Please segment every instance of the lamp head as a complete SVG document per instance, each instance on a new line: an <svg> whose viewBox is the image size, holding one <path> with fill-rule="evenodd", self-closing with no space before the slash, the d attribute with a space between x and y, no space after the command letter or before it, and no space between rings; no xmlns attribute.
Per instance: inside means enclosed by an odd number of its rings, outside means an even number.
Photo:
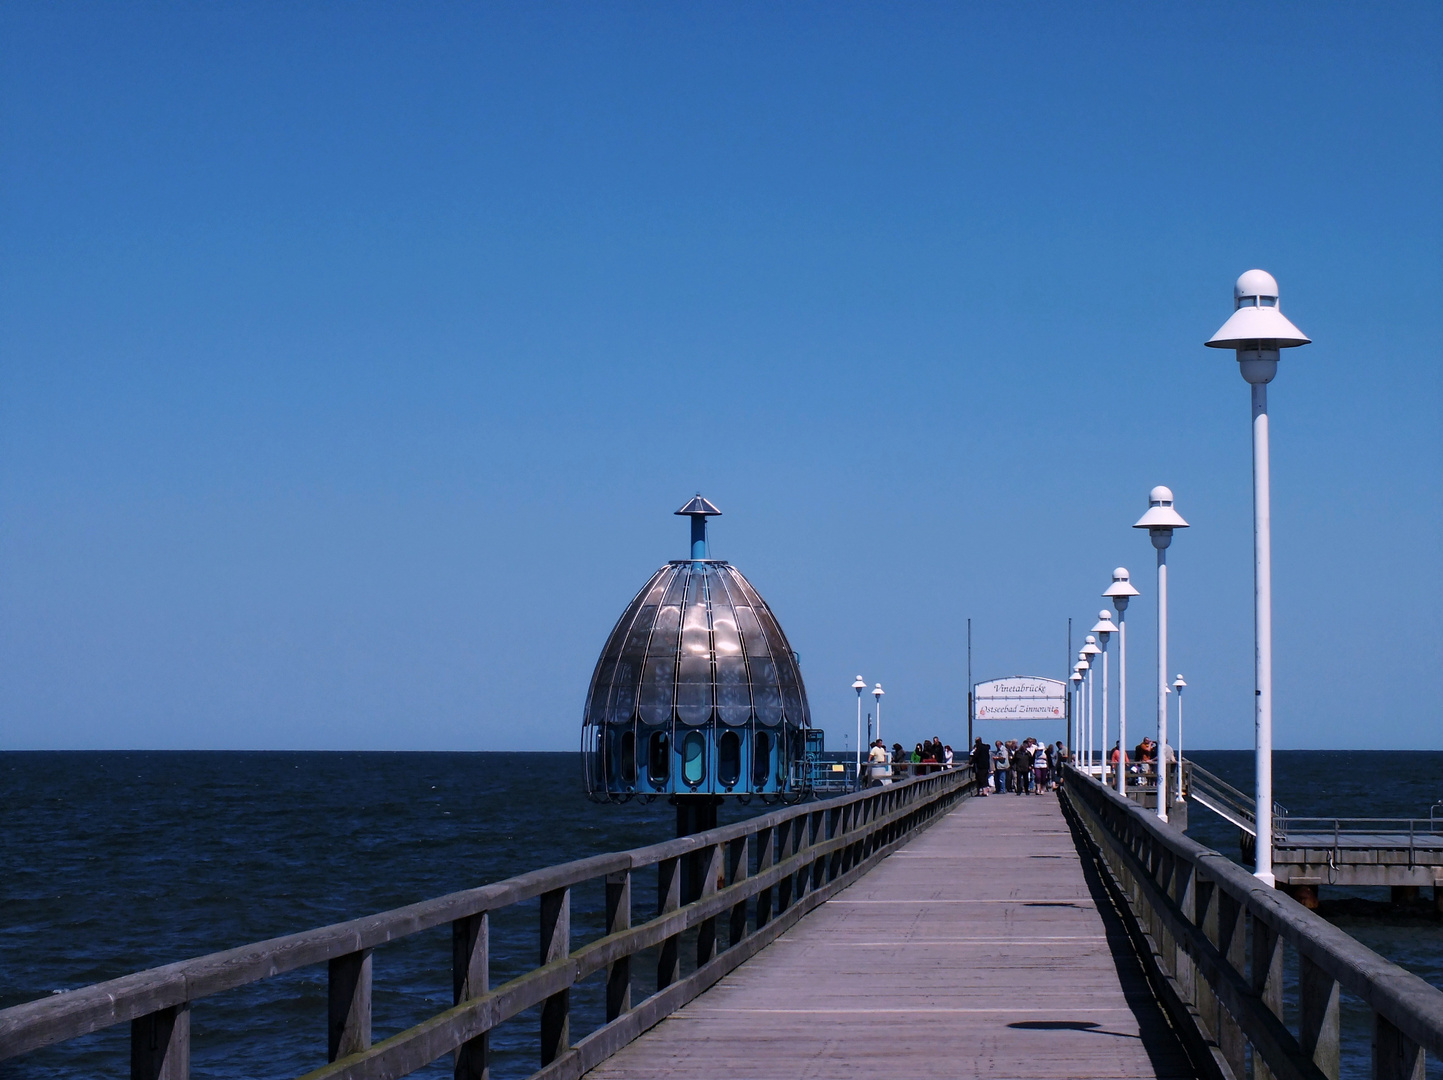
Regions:
<svg viewBox="0 0 1443 1080"><path fill-rule="evenodd" d="M1177 513L1173 506L1173 492L1165 486L1160 485L1153 488L1149 496L1149 509L1132 527L1148 529L1154 547L1160 550L1166 549L1170 545L1173 530L1177 528L1186 528L1190 525Z"/></svg>
<svg viewBox="0 0 1443 1080"><path fill-rule="evenodd" d="M880 683L877 683L872 691L872 694L879 703L881 697L884 693Z"/></svg>
<svg viewBox="0 0 1443 1080"><path fill-rule="evenodd" d="M1099 622L1092 628L1092 632L1100 637L1104 651L1111 634L1117 631L1118 627L1112 620L1112 613L1105 608L1099 612Z"/></svg>
<svg viewBox="0 0 1443 1080"><path fill-rule="evenodd" d="M1113 572L1112 584L1104 591L1102 595L1111 599L1120 616L1124 612L1131 597L1139 595L1139 591L1131 585L1129 572L1123 567L1118 567Z"/></svg>
<svg viewBox="0 0 1443 1080"><path fill-rule="evenodd" d="M1075 670L1069 677L1069 681L1076 683L1080 683L1083 677Z"/></svg>
<svg viewBox="0 0 1443 1080"><path fill-rule="evenodd" d="M866 684L862 677L859 674L853 684L851 684L852 688L857 691L858 695L866 688Z"/></svg>
<svg viewBox="0 0 1443 1080"><path fill-rule="evenodd" d="M1090 665L1086 660L1079 660L1074 666L1074 672L1077 673L1080 679L1080 673L1084 672L1089 669Z"/></svg>
<svg viewBox="0 0 1443 1080"><path fill-rule="evenodd" d="M1174 681L1173 686L1179 694L1182 692L1183 688L1187 685L1181 674L1179 673Z"/></svg>
<svg viewBox="0 0 1443 1080"><path fill-rule="evenodd" d="M1101 651L1097 646L1093 635L1089 634L1085 639L1086 643L1082 649L1081 653L1085 659L1090 659Z"/></svg>
<svg viewBox="0 0 1443 1080"><path fill-rule="evenodd" d="M1210 347L1235 349L1243 378L1250 383L1269 383L1275 375L1280 349L1307 345L1311 341L1279 312L1279 287L1272 275L1254 268L1238 278L1234 288L1235 312L1205 344Z"/></svg>

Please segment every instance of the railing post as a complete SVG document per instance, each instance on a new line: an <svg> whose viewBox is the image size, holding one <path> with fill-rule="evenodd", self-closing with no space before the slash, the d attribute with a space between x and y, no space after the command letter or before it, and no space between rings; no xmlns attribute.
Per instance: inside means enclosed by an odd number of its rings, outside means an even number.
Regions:
<svg viewBox="0 0 1443 1080"><path fill-rule="evenodd" d="M722 864L722 852L719 844L710 844L696 852L698 866L701 875L697 899L702 900L715 895ZM713 916L702 921L698 926L697 947L697 967L701 967L717 955L717 918Z"/></svg>
<svg viewBox="0 0 1443 1080"><path fill-rule="evenodd" d="M1229 894L1219 889L1218 908L1217 946L1221 954L1240 976L1245 975L1246 939L1246 911L1240 902ZM1246 1045L1240 1026L1224 1007L1219 1004L1217 1042L1235 1077L1241 1078L1245 1075Z"/></svg>
<svg viewBox="0 0 1443 1080"><path fill-rule="evenodd" d="M760 876L774 865L775 830L769 826L758 830L756 834L757 854L757 872ZM758 930L771 919L774 888L766 888L756 895L756 908L755 925Z"/></svg>
<svg viewBox="0 0 1443 1080"><path fill-rule="evenodd" d="M783 820L777 827L777 843L776 859L777 863L782 863L789 859L796 849L799 826L799 819L794 817ZM791 904L796 876L795 873L789 873L779 880L776 889L776 900L775 911L778 916L786 911Z"/></svg>
<svg viewBox="0 0 1443 1080"><path fill-rule="evenodd" d="M810 814L809 837L811 846L815 847L827 839L827 823L828 811L820 810ZM808 863L808 891L813 891L824 886L826 879L828 856L819 856Z"/></svg>
<svg viewBox="0 0 1443 1080"><path fill-rule="evenodd" d="M1425 1080L1425 1056L1421 1047L1406 1036L1382 1016L1375 1012L1373 1028L1373 1080Z"/></svg>
<svg viewBox="0 0 1443 1080"><path fill-rule="evenodd" d="M1282 940L1277 931L1255 913L1251 913L1251 985L1263 1005L1278 1018L1282 1020L1283 960ZM1261 1080L1274 1074L1255 1051L1253 1061L1253 1079Z"/></svg>
<svg viewBox="0 0 1443 1080"><path fill-rule="evenodd" d="M727 851L727 883L732 886L746 879L749 868L749 837L744 835L730 842ZM728 932L728 947L736 946L747 934L747 902L743 900L731 908Z"/></svg>
<svg viewBox="0 0 1443 1080"><path fill-rule="evenodd" d="M1299 954L1299 988L1300 1044L1303 1051L1329 1080L1340 1080L1340 985L1305 954Z"/></svg>
<svg viewBox="0 0 1443 1080"><path fill-rule="evenodd" d="M843 826L845 819L845 808L840 807L830 811L828 825L828 839L835 839L843 835L844 830ZM832 881L842 872L845 852L845 846L836 849L828 859L827 880Z"/></svg>
<svg viewBox="0 0 1443 1080"><path fill-rule="evenodd" d="M131 1022L131 1051L130 1072L131 1080L188 1080L190 1059L190 1003L183 1003L139 1017Z"/></svg>
<svg viewBox="0 0 1443 1080"><path fill-rule="evenodd" d="M369 948L330 960L328 966L328 1062L368 1049L371 1044L372 953Z"/></svg>
<svg viewBox="0 0 1443 1080"><path fill-rule="evenodd" d="M452 927L453 1005L481 996L489 991L489 916L485 911L475 915L453 920ZM489 1031L469 1040L457 1049L454 1059L454 1080L486 1080L489 1075Z"/></svg>
<svg viewBox="0 0 1443 1080"><path fill-rule="evenodd" d="M605 883L606 935L615 934L631 927L631 870L625 870L607 875ZM607 969L606 1019L609 1023L631 1009L631 954L616 959Z"/></svg>
<svg viewBox="0 0 1443 1080"><path fill-rule="evenodd" d="M657 864L658 876L658 916L665 915L680 908L681 868L681 857L661 859ZM657 989L661 990L678 980L680 972L679 949L679 935L672 935L663 940L658 951Z"/></svg>
<svg viewBox="0 0 1443 1080"><path fill-rule="evenodd" d="M563 888L541 894L540 903L540 939L539 962L541 967L565 958L570 954L570 888ZM569 988L547 997L542 1003L540 1023L541 1059L542 1066L548 1065L569 1048Z"/></svg>

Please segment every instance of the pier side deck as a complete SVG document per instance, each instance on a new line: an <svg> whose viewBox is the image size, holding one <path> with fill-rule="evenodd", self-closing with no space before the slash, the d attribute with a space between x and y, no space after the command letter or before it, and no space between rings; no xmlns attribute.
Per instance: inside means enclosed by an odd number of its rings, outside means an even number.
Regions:
<svg viewBox="0 0 1443 1080"><path fill-rule="evenodd" d="M997 1077L1189 1077L1194 1069L1152 992L1126 931L1095 874L1084 866L1055 796L1001 795L968 800L843 892L814 911L760 954L586 1075L596 1080L792 1080L805 1077Z"/></svg>

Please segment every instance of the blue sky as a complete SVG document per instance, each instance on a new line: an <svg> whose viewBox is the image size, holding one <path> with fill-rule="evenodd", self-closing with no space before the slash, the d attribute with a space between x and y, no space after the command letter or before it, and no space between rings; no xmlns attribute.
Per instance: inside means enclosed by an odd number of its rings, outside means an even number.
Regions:
<svg viewBox="0 0 1443 1080"><path fill-rule="evenodd" d="M722 508L713 541L767 596L801 656L815 719L838 737L853 724L852 677L884 682L889 735L965 733L965 619L974 619L975 675L1064 672L1067 619L1091 624L1113 565L1129 565L1142 592L1129 625L1133 730L1152 711L1152 549L1133 523L1154 483L1169 483L1192 526L1172 547L1172 667L1188 676L1188 744L1247 747L1253 738L1249 396L1232 359L1201 344L1229 315L1233 278L1256 265L1279 277L1283 309L1316 343L1286 356L1273 389L1277 746L1443 748L1437 688L1443 674L1440 341L1443 9L1434 4L622 5L7 3L0 22L0 747L574 748L590 669L613 621L657 564L686 552L686 525L670 513L698 488Z"/></svg>

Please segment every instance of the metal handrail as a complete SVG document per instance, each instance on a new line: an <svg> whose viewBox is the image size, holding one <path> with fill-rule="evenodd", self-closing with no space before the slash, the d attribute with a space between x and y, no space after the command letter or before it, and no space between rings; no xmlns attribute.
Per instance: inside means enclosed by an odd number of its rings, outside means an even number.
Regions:
<svg viewBox="0 0 1443 1080"><path fill-rule="evenodd" d="M1282 821L1280 838L1287 839L1290 834L1327 833L1337 836L1360 835L1443 835L1443 821L1433 817L1428 818L1342 817L1290 815Z"/></svg>
<svg viewBox="0 0 1443 1080"><path fill-rule="evenodd" d="M1249 835L1256 837L1256 801L1253 797L1238 789L1191 760L1184 759L1184 767L1187 778L1187 796L1222 817ZM1287 808L1275 801L1273 805L1273 834L1275 839L1282 835L1290 816Z"/></svg>
<svg viewBox="0 0 1443 1080"><path fill-rule="evenodd" d="M1133 932L1164 1004L1197 1053L1210 1058L1216 1075L1246 1076L1246 1049L1276 1077L1340 1077L1341 992L1360 998L1373 1014L1373 1076L1387 1079L1422 1076L1424 1051L1443 1057L1443 991L1378 954L1231 861L1162 823L1157 817L1076 770L1070 770L1062 790L1064 807L1089 840L1120 908L1130 916ZM1292 1028L1284 1020L1285 942L1293 948L1300 1005Z"/></svg>

